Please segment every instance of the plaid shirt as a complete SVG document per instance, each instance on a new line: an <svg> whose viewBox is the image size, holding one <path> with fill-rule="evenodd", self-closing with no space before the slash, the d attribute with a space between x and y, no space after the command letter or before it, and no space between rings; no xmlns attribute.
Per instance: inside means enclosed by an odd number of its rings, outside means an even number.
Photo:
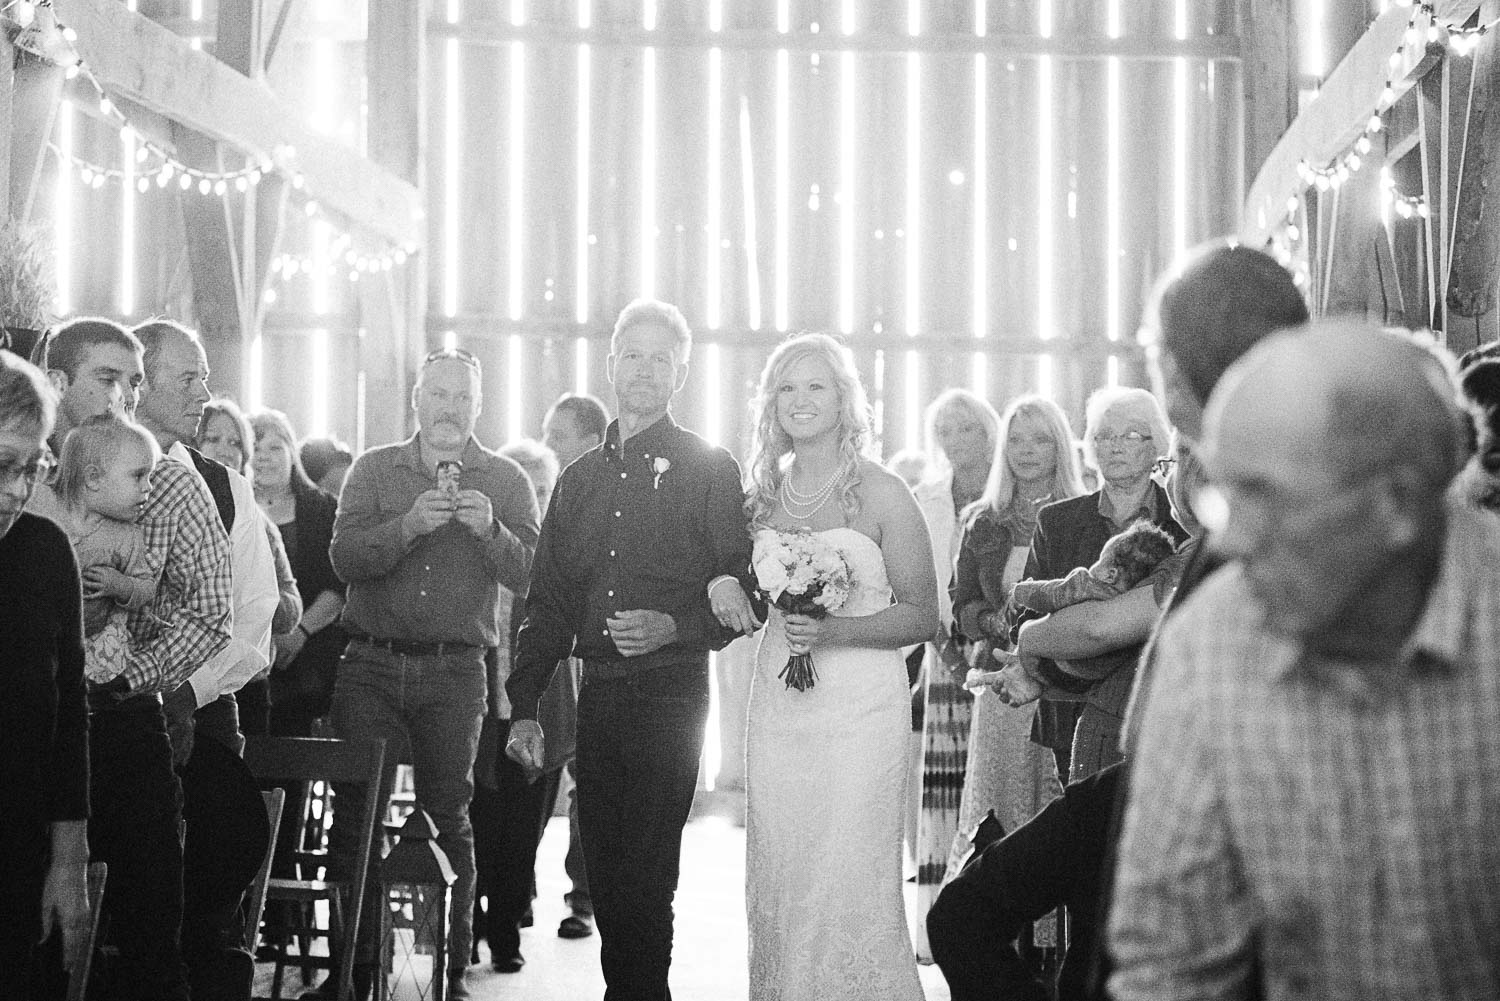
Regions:
<svg viewBox="0 0 1500 1001"><path fill-rule="evenodd" d="M1388 663L1333 664L1267 633L1238 567L1228 566L1204 584L1164 626L1140 725L1110 927L1117 970L1109 985L1118 1001L1249 997L1256 966L1266 999L1500 999L1500 544L1500 523L1490 514L1453 510L1439 578L1411 637Z"/></svg>
<svg viewBox="0 0 1500 1001"><path fill-rule="evenodd" d="M145 537L149 564L158 581L155 599L142 610L131 612L127 621L132 641L123 675L132 694L171 692L227 645L231 638L232 603L230 547L215 506L203 482L193 470L177 462L164 459L153 470L151 492L139 524Z"/></svg>

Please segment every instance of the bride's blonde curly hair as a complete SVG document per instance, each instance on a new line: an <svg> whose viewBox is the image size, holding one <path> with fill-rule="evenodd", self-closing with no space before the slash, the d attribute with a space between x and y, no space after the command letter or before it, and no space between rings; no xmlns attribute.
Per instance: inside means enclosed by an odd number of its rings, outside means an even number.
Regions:
<svg viewBox="0 0 1500 1001"><path fill-rule="evenodd" d="M856 488L861 481L860 464L870 439L871 423L868 398L848 349L832 337L821 333L805 333L790 337L774 349L762 372L758 389L750 407L754 423L749 465L746 509L752 528L765 528L776 505L792 449L792 440L777 420L777 399L779 386L792 365L810 356L822 359L830 370L839 400L839 447L844 473L839 489L840 506L849 520L860 511Z"/></svg>

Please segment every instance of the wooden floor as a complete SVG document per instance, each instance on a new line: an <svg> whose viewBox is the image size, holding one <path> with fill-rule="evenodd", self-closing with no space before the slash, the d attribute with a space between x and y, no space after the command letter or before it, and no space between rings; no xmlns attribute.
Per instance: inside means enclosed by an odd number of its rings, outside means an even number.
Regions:
<svg viewBox="0 0 1500 1001"><path fill-rule="evenodd" d="M685 827L681 881L676 904L675 941L671 983L674 1001L743 1001L748 995L745 949L746 935L744 908L744 830L735 821L719 816L697 816ZM522 933L522 950L527 962L520 974L492 973L486 960L468 971L474 997L486 1001L599 1001L605 989L598 965L598 937L569 941L556 936L557 925L568 912L562 896L568 886L562 863L567 845L567 819L555 817L550 823L539 852L537 871L539 895L534 907L535 925ZM920 968L927 1001L949 1001L949 991L936 967ZM908 907L914 895L914 884L908 884Z"/></svg>

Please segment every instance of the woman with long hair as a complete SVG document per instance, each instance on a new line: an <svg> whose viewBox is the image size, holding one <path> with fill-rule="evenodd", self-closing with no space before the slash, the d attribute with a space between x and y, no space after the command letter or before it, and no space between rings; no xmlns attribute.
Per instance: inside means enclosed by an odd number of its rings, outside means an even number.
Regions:
<svg viewBox="0 0 1500 1001"><path fill-rule="evenodd" d="M970 665L994 670L990 654L995 644L1004 641L1005 600L1011 586L1021 578L1039 511L1047 503L1069 499L1084 493L1071 428L1060 406L1039 396L1029 395L1012 400L1001 416L999 443L982 497L964 512L954 580L952 585L953 631ZM954 833L944 881L953 878L970 846L969 834L991 809L1007 833L1015 830L1061 792L1052 758L1043 748L1029 740L1032 712L1005 705L992 690L980 689L975 696L958 828Z"/></svg>
<svg viewBox="0 0 1500 1001"><path fill-rule="evenodd" d="M239 406L229 398L215 398L204 405L196 441L198 450L204 455L245 476L249 476L254 437L249 421ZM259 510L273 557L279 592L278 606L272 620L273 645L284 643L288 634L296 629L305 609L281 534L263 510ZM269 677L271 669L269 665L236 692L242 732L247 735L268 733L270 709Z"/></svg>
<svg viewBox="0 0 1500 1001"><path fill-rule="evenodd" d="M328 553L337 503L334 498L313 484L302 468L292 426L285 414L274 410L264 410L248 416L255 437L251 463L256 499L268 518L278 528L288 554L305 609L300 623L288 634L277 637L276 664L271 679L271 733L284 736L312 736L313 721L328 713L338 661L346 640L338 621L344 605L344 587L333 571Z"/></svg>
<svg viewBox="0 0 1500 1001"><path fill-rule="evenodd" d="M767 361L753 406L756 413L747 508L760 545L773 533L808 533L839 551L852 572L853 587L846 604L823 619L771 610L760 643L751 691L747 740L747 899L751 1001L919 1001L923 996L904 919L902 891L902 807L909 708L902 648L930 639L936 632L937 596L926 526L906 484L864 454L870 426L866 396L847 352L826 334L803 334L781 344ZM812 655L817 679L808 689L793 688L778 677L792 652Z"/></svg>
<svg viewBox="0 0 1500 1001"><path fill-rule="evenodd" d="M974 698L961 686L967 666L958 658L946 632L952 613L949 592L960 535L960 514L981 496L989 475L998 440L1000 418L988 401L969 391L955 388L942 392L925 411L927 447L936 472L913 491L929 531L939 592L939 636L925 647L922 681L923 715L921 794L914 851L917 863L917 916L925 915L940 890L953 837L958 825ZM924 921L917 920L915 931L917 958L931 963Z"/></svg>

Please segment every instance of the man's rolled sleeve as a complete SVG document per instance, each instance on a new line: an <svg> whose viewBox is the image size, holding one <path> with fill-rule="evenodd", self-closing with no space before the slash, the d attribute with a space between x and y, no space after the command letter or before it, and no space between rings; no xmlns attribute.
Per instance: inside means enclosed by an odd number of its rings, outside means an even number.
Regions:
<svg viewBox="0 0 1500 1001"><path fill-rule="evenodd" d="M525 617L515 638L516 659L505 689L511 704L511 720L536 719L538 702L550 683L560 661L568 657L574 645L573 616L569 614L557 553L560 547L559 526L571 524L565 483L560 482L550 505L548 517L542 526L536 548L525 606Z"/></svg>
<svg viewBox="0 0 1500 1001"><path fill-rule="evenodd" d="M1160 642L1157 667L1144 703L1130 786L1109 926L1110 944L1117 966L1108 986L1116 1001L1172 1001L1176 999L1238 999L1250 996L1249 977L1253 959L1251 907L1238 867L1220 794L1211 741L1212 721L1206 718L1202 699L1194 698L1194 667L1183 636L1169 624Z"/></svg>
<svg viewBox="0 0 1500 1001"><path fill-rule="evenodd" d="M757 594L750 568L752 543L748 529L738 464L726 452L716 452L708 461L713 463L703 512L704 536L711 550L711 568L690 604L671 613L677 628L677 642L687 649L721 650L741 634L736 630L723 626L713 613L706 589L707 583L718 576L733 576L752 601L757 617L763 621L765 614L764 602Z"/></svg>
<svg viewBox="0 0 1500 1001"><path fill-rule="evenodd" d="M153 474L154 484L141 524L153 562L162 566L156 597L148 608L132 613L128 621L132 637L148 637L144 642L132 642L122 677L134 695L172 691L229 644L232 634L232 581L229 543L212 501L195 472L171 460L160 462Z"/></svg>
<svg viewBox="0 0 1500 1001"><path fill-rule="evenodd" d="M524 593L527 587L539 537L539 511L534 490L525 475L518 468L501 491L502 497L492 499L496 509L491 538L485 543L485 558L498 583L512 591Z"/></svg>
<svg viewBox="0 0 1500 1001"><path fill-rule="evenodd" d="M340 580L349 583L379 579L392 572L415 540L407 538L401 526L405 511L393 518L383 515L378 507L378 485L382 470L376 467L382 458L379 454L362 456L353 464L340 494L330 550L332 566Z"/></svg>

